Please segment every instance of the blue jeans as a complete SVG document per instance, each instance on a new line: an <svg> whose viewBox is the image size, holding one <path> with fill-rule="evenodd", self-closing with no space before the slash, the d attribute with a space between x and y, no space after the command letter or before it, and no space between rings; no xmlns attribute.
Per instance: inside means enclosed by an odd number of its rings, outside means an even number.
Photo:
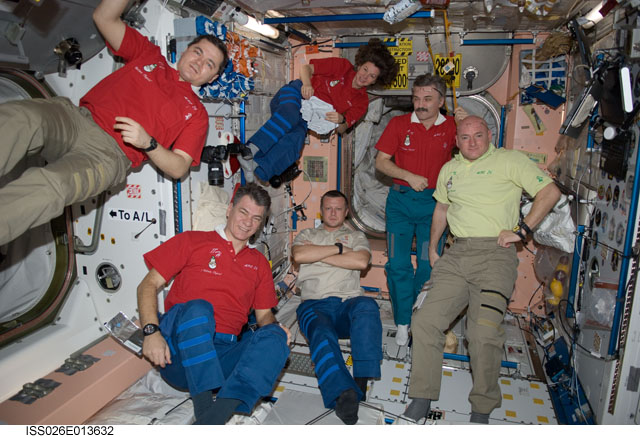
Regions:
<svg viewBox="0 0 640 437"><path fill-rule="evenodd" d="M216 333L215 328L214 309L209 302L202 300L194 300L186 303L174 305L161 319L160 325L161 332L170 347L172 364L159 369L163 378L176 387L189 390L192 395L219 388L218 396L222 398L238 399L242 402L237 411L250 413L258 399L271 393L275 382L283 367L289 354L286 332L276 324L262 327L256 331L246 331L239 342L233 334Z"/></svg>
<svg viewBox="0 0 640 437"><path fill-rule="evenodd" d="M364 395L359 389L353 377L379 378L381 374L380 365L382 358L382 328L378 306L372 298L360 296L343 301L337 297L331 297L319 300L307 300L300 304L297 310L298 320L301 330L308 340L321 394L326 408L334 408L337 399L342 392L351 388L358 393L359 399L363 399ZM353 376L346 367L338 342L340 338L350 338L353 363Z"/></svg>

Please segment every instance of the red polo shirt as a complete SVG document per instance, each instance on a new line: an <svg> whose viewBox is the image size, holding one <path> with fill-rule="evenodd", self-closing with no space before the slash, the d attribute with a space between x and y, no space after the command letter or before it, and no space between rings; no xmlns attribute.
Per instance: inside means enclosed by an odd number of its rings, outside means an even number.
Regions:
<svg viewBox="0 0 640 437"><path fill-rule="evenodd" d="M156 139L162 147L182 150L194 159L192 165L198 165L208 130L208 115L198 97L193 91L190 83L179 80L178 72L168 65L159 48L133 29L127 27L120 49L114 55L122 57L126 63L123 67L106 77L89 91L80 101L80 105L88 108L92 114L94 121L115 139L132 163L132 167L137 167L148 158L143 151L123 142L121 135L113 129L116 115L128 117L141 124L147 133Z"/></svg>
<svg viewBox="0 0 640 437"><path fill-rule="evenodd" d="M239 335L251 309L269 309L277 305L277 300L270 265L264 256L256 249L245 247L237 255L231 242L222 237L218 232L187 231L177 235L143 256L150 269L154 267L167 282L175 276L173 284L165 300L165 312L174 305L196 299L204 299L213 305L217 332Z"/></svg>
<svg viewBox="0 0 640 437"><path fill-rule="evenodd" d="M332 104L336 112L343 114L348 125L350 127L358 121L366 114L368 107L369 99L365 88L355 89L351 86L356 73L353 66L347 59L341 58L322 58L310 60L310 64L314 66L314 72L311 79L312 86L314 90L314 96L328 103Z"/></svg>
<svg viewBox="0 0 640 437"><path fill-rule="evenodd" d="M427 178L429 183L428 189L435 189L438 175L443 165L451 159L451 154L456 142L456 125L453 117L440 115L433 126L427 130L421 122L412 113L393 117L388 124L376 145L376 149L395 157L395 164L399 167L410 172ZM409 186L406 181L394 178L394 183Z"/></svg>

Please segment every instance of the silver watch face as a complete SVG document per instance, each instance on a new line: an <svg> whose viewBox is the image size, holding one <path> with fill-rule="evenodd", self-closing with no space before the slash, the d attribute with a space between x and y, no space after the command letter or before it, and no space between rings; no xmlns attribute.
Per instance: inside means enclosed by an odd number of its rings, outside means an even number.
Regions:
<svg viewBox="0 0 640 437"><path fill-rule="evenodd" d="M158 326L153 324L148 324L143 327L143 334L146 335L150 335L154 333L158 330Z"/></svg>

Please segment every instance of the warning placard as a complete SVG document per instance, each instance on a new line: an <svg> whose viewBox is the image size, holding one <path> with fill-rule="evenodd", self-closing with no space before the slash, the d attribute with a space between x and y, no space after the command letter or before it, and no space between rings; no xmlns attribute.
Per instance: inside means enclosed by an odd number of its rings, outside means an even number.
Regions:
<svg viewBox="0 0 640 437"><path fill-rule="evenodd" d="M408 57L396 57L396 62L399 67L398 73L391 85L386 89L401 90L408 90Z"/></svg>
<svg viewBox="0 0 640 437"><path fill-rule="evenodd" d="M446 57L438 55L434 55L434 72L445 80L448 87L453 86L457 88L460 86L461 66L461 56L463 55L459 54L452 57Z"/></svg>
<svg viewBox="0 0 640 437"><path fill-rule="evenodd" d="M396 42L397 46L393 47L388 47L390 53L395 57L406 57L411 55L413 50L412 49L412 39L407 37L401 38L385 38L384 41L387 42Z"/></svg>

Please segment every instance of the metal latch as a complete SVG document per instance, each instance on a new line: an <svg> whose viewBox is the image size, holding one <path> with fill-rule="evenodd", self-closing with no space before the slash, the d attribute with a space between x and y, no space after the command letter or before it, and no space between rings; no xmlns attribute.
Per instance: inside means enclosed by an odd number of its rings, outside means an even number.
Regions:
<svg viewBox="0 0 640 437"><path fill-rule="evenodd" d="M23 389L17 394L10 398L10 400L21 402L28 405L47 395L62 383L49 379L39 379L33 383L27 383L23 385Z"/></svg>
<svg viewBox="0 0 640 437"><path fill-rule="evenodd" d="M70 376L76 373L76 372L85 370L101 359L88 355L80 355L75 357L71 357L65 360L64 364L59 368L56 371Z"/></svg>

